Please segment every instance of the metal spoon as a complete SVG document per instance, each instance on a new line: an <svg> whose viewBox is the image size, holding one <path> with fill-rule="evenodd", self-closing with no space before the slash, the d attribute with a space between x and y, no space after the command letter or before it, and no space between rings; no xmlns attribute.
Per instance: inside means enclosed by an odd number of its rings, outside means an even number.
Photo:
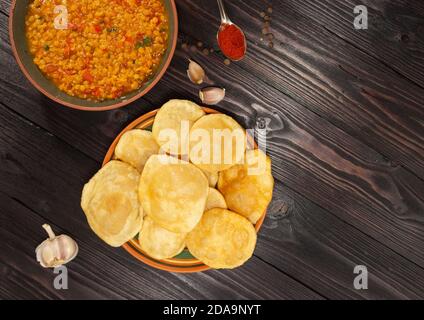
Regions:
<svg viewBox="0 0 424 320"><path fill-rule="evenodd" d="M246 52L247 46L246 38L244 33L241 29L241 28L234 24L229 18L225 10L224 5L222 0L217 0L218 5L221 18L221 23L217 33L217 40L220 32L225 26L229 25L233 25L240 31L243 36L244 48L244 52L242 57L238 59L233 59L229 56L228 58L234 61L238 61L244 58ZM224 55L226 54L223 51ZM219 45L219 40L218 43Z"/></svg>

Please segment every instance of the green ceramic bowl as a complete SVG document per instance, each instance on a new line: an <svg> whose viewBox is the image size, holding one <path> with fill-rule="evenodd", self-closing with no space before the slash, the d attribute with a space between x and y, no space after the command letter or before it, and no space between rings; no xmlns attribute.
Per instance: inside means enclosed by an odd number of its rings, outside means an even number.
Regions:
<svg viewBox="0 0 424 320"><path fill-rule="evenodd" d="M13 0L10 9L9 28L9 32L11 44L15 57L21 69L30 82L41 92L51 99L65 106L77 109L91 111L100 111L118 108L128 104L144 95L153 88L163 75L168 67L174 53L177 40L178 30L178 19L174 0L162 0L165 6L169 18L170 30L167 49L161 63L153 77L140 88L126 95L125 97L97 102L83 99L71 96L59 90L54 83L47 79L33 62L33 58L28 48L25 32L25 18L30 0Z"/></svg>

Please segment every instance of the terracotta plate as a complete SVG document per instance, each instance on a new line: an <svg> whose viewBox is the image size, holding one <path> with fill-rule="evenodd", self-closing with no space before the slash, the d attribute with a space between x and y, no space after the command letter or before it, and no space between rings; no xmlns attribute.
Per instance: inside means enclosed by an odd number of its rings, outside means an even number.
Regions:
<svg viewBox="0 0 424 320"><path fill-rule="evenodd" d="M186 273L190 273L204 271L210 269L210 268L197 259L193 257L187 249L187 248L181 253L173 258L162 260L157 260L150 257L145 253L141 249L136 238L124 244L122 247L137 259L155 268L172 272ZM114 150L121 136L127 131L136 128L147 130L151 130L154 119L158 109L147 113L135 120L124 129L115 139L111 145L103 161L102 166L103 166L114 158ZM264 220L266 212L264 212L262 216L258 221L255 226L256 231L258 232ZM216 110L209 108L202 108L207 113L219 113ZM257 147L254 141L251 137L248 137L248 143L255 148Z"/></svg>

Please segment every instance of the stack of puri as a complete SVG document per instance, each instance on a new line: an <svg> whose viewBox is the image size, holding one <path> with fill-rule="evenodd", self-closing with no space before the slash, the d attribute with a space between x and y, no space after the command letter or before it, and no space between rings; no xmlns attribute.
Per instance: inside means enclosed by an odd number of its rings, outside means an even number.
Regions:
<svg viewBox="0 0 424 320"><path fill-rule="evenodd" d="M124 132L115 149L114 159L101 168L83 188L81 205L91 229L109 245L117 247L137 236L141 249L154 259L161 260L174 257L187 248L193 256L212 268L235 268L242 265L252 256L257 238L254 226L264 213L272 197L274 182L271 171L271 159L259 150L249 150L246 143L245 132L233 118L223 114L206 114L200 106L188 100L170 100L161 107L157 113L151 131L135 129ZM232 134L230 142L222 140L199 146L199 132L206 133L212 137L215 129ZM231 148L238 151L226 156L225 150Z"/></svg>

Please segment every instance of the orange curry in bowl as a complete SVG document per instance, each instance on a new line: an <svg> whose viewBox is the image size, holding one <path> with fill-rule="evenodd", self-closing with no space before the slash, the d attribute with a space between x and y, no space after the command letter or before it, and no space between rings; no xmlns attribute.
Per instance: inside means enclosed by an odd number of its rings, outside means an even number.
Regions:
<svg viewBox="0 0 424 320"><path fill-rule="evenodd" d="M34 62L47 78L53 81L60 90L70 95L85 99L100 101L107 99L115 99L141 87L155 72L167 48L169 23L164 5L161 0L34 0L29 6L26 18L26 35L30 52L32 53Z"/></svg>

